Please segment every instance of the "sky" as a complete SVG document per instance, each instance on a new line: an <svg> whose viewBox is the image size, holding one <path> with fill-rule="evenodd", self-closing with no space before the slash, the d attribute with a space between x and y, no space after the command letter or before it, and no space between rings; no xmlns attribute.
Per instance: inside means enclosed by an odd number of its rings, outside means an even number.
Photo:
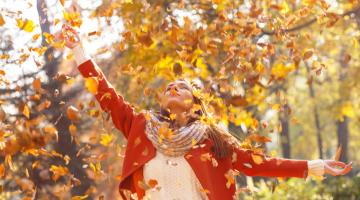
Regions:
<svg viewBox="0 0 360 200"><path fill-rule="evenodd" d="M5 25L0 28L4 30L3 34L12 36L15 49L9 53L11 57L11 60L17 60L20 54L19 50L24 47L25 52L29 52L27 48L30 47L39 47L42 39L38 39L34 44L31 40L32 36L38 33L41 33L38 14L36 4L36 0L1 0L0 5L1 13L5 21ZM90 55L94 55L97 50L101 47L110 45L115 41L121 39L120 35L124 28L122 21L119 17L115 16L111 17L111 22L112 26L107 26L99 37L86 38L88 33L101 30L101 27L106 26L106 20L97 18L90 19L89 16L91 11L95 10L95 8L101 4L102 0L81 0L77 1L81 8L87 10L82 12L83 16L82 17L83 22L79 30L84 47ZM38 70L34 60L30 58L34 56L36 60L40 59L36 53L31 53L32 56L24 63L21 66L17 65L4 65L3 61L0 61L1 65L0 69L4 69L6 72L6 78L11 81L15 81L23 72L26 73ZM63 13L64 7L61 5L59 0L47 0L48 10L48 16L52 22L54 18L63 19ZM19 26L17 28L16 19L20 17L26 19L31 19L36 24L36 28L30 33L23 31L19 31ZM60 30L62 24L60 21L56 26L52 26L50 31L52 34L59 30ZM65 7L69 7L72 1L65 1ZM65 50L69 53L69 48ZM15 14L20 12L21 10L21 14ZM110 56L105 54L104 56Z"/></svg>

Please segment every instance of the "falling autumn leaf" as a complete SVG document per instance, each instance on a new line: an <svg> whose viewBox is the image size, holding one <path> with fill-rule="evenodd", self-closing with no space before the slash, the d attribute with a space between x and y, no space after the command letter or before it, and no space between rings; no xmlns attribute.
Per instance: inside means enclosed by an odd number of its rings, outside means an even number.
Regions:
<svg viewBox="0 0 360 200"><path fill-rule="evenodd" d="M341 156L342 150L342 144L337 148L334 160L336 161L340 161L339 160Z"/></svg>
<svg viewBox="0 0 360 200"><path fill-rule="evenodd" d="M2 15L0 13L0 26L3 26L5 23L5 21Z"/></svg>
<svg viewBox="0 0 360 200"><path fill-rule="evenodd" d="M5 168L4 164L0 164L0 178L2 178L5 174Z"/></svg>
<svg viewBox="0 0 360 200"><path fill-rule="evenodd" d="M73 124L72 123L69 127L69 131L72 136L74 137L76 134L77 133L77 129L75 125Z"/></svg>
<svg viewBox="0 0 360 200"><path fill-rule="evenodd" d="M255 164L259 165L259 164L263 163L263 159L262 156L254 154L251 154L251 156Z"/></svg>
<svg viewBox="0 0 360 200"><path fill-rule="evenodd" d="M30 116L30 111L29 107L25 104L21 104L23 105L19 107L21 108L22 106L22 111L23 115L27 117L29 120Z"/></svg>
<svg viewBox="0 0 360 200"><path fill-rule="evenodd" d="M98 82L97 78L93 77L88 77L90 78L86 78L85 81L85 86L87 90L93 94L97 94L98 86Z"/></svg>
<svg viewBox="0 0 360 200"><path fill-rule="evenodd" d="M57 181L59 178L64 176L68 174L69 172L68 168L67 167L52 165L51 164L50 171L53 173L52 178L55 181Z"/></svg>
<svg viewBox="0 0 360 200"><path fill-rule="evenodd" d="M74 121L78 121L80 118L79 110L75 107L73 106L69 106L67 109L67 116L70 120Z"/></svg>
<svg viewBox="0 0 360 200"><path fill-rule="evenodd" d="M158 186L158 181L154 179L150 179L148 182L148 185L152 188L154 188L157 184Z"/></svg>
<svg viewBox="0 0 360 200"><path fill-rule="evenodd" d="M101 134L100 137L100 144L101 144L107 147L108 145L109 147L109 144L113 141L114 137L112 134Z"/></svg>
<svg viewBox="0 0 360 200"><path fill-rule="evenodd" d="M17 25L19 28L27 32L32 32L34 30L35 26L34 22L32 20L28 19L22 20L24 19L18 18L20 19L16 19Z"/></svg>

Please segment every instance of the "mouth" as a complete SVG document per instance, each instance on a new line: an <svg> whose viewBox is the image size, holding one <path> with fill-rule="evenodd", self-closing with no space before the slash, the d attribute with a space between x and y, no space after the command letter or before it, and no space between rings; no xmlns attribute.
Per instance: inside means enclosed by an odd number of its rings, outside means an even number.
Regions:
<svg viewBox="0 0 360 200"><path fill-rule="evenodd" d="M168 94L171 96L180 96L176 90L174 89L172 89L168 91Z"/></svg>

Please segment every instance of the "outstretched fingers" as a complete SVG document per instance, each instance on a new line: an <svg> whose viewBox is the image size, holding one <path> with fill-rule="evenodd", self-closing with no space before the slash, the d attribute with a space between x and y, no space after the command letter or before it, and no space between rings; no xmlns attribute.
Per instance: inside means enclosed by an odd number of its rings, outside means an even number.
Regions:
<svg viewBox="0 0 360 200"><path fill-rule="evenodd" d="M333 176L345 175L345 174L349 173L352 169L352 162L351 162L348 164L347 165L344 163L336 161L326 161L325 164L325 173L327 173ZM342 167L341 169L336 168L337 166Z"/></svg>

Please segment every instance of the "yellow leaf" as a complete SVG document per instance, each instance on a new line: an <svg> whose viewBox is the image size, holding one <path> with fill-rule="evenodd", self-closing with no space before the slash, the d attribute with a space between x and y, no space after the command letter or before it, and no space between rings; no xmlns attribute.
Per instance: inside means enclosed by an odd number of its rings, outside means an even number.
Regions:
<svg viewBox="0 0 360 200"><path fill-rule="evenodd" d="M29 119L30 115L30 109L29 108L25 103L22 113Z"/></svg>
<svg viewBox="0 0 360 200"><path fill-rule="evenodd" d="M15 171L15 167L12 161L12 159L11 155L6 155L5 158L5 163L7 163L11 170L14 171Z"/></svg>
<svg viewBox="0 0 360 200"><path fill-rule="evenodd" d="M82 23L82 20L79 12L71 12L71 13L64 11L63 14L65 20L69 23L70 23L71 26L80 27Z"/></svg>
<svg viewBox="0 0 360 200"><path fill-rule="evenodd" d="M69 171L67 167L52 165L51 164L50 171L53 172L52 180L53 179L55 181L59 179L60 177L64 176L69 173Z"/></svg>
<svg viewBox="0 0 360 200"><path fill-rule="evenodd" d="M358 39L354 37L353 40L354 49L358 49L359 47Z"/></svg>
<svg viewBox="0 0 360 200"><path fill-rule="evenodd" d="M45 133L52 134L57 134L58 131L57 130L54 125L50 124L49 124L45 126L44 129Z"/></svg>
<svg viewBox="0 0 360 200"><path fill-rule="evenodd" d="M93 163L90 163L89 167L90 165L90 168L94 171L92 172L99 173L101 170L101 165L99 161L95 166Z"/></svg>
<svg viewBox="0 0 360 200"><path fill-rule="evenodd" d="M255 164L259 165L259 164L263 163L263 158L259 155L253 154L251 155L253 160Z"/></svg>
<svg viewBox="0 0 360 200"><path fill-rule="evenodd" d="M34 30L35 26L34 22L32 20L28 19L22 20L24 19L19 18L17 20L16 18L17 24L17 26L21 29L27 32L32 32Z"/></svg>
<svg viewBox="0 0 360 200"><path fill-rule="evenodd" d="M93 77L88 77L90 78L86 78L85 82L85 86L89 92L90 92L95 95L96 93L97 95L98 86L98 82L97 78Z"/></svg>
<svg viewBox="0 0 360 200"><path fill-rule="evenodd" d="M55 136L57 142L58 140L58 132L55 126L51 124L47 124L44 128L44 132L52 136Z"/></svg>
<svg viewBox="0 0 360 200"><path fill-rule="evenodd" d="M33 38L33 41L37 40L39 38L40 34L37 34L33 35L32 40Z"/></svg>
<svg viewBox="0 0 360 200"><path fill-rule="evenodd" d="M49 44L53 44L54 42L55 36L46 32L44 32L43 35L45 37L45 41Z"/></svg>
<svg viewBox="0 0 360 200"><path fill-rule="evenodd" d="M280 110L281 106L280 104L274 104L272 107L273 110L278 111Z"/></svg>
<svg viewBox="0 0 360 200"><path fill-rule="evenodd" d="M84 195L82 196L74 196L70 199L73 200L83 200L88 198L88 195Z"/></svg>
<svg viewBox="0 0 360 200"><path fill-rule="evenodd" d="M343 104L341 108L341 114L344 116L350 117L351 118L355 116L355 112L351 103L352 102L347 102Z"/></svg>
<svg viewBox="0 0 360 200"><path fill-rule="evenodd" d="M282 1L280 13L285 14L289 12L290 10L289 6L286 1Z"/></svg>
<svg viewBox="0 0 360 200"><path fill-rule="evenodd" d="M110 146L108 145L112 142L113 138L113 135L111 134L101 134L100 139L100 144L101 144L105 146Z"/></svg>
<svg viewBox="0 0 360 200"><path fill-rule="evenodd" d="M280 62L276 64L275 64L272 69L271 74L274 78L275 79L277 80L285 78L291 71L295 70L295 65L293 64L284 65L284 64Z"/></svg>
<svg viewBox="0 0 360 200"><path fill-rule="evenodd" d="M72 123L69 127L69 131L72 136L74 137L75 136L77 131L77 127L73 124Z"/></svg>

